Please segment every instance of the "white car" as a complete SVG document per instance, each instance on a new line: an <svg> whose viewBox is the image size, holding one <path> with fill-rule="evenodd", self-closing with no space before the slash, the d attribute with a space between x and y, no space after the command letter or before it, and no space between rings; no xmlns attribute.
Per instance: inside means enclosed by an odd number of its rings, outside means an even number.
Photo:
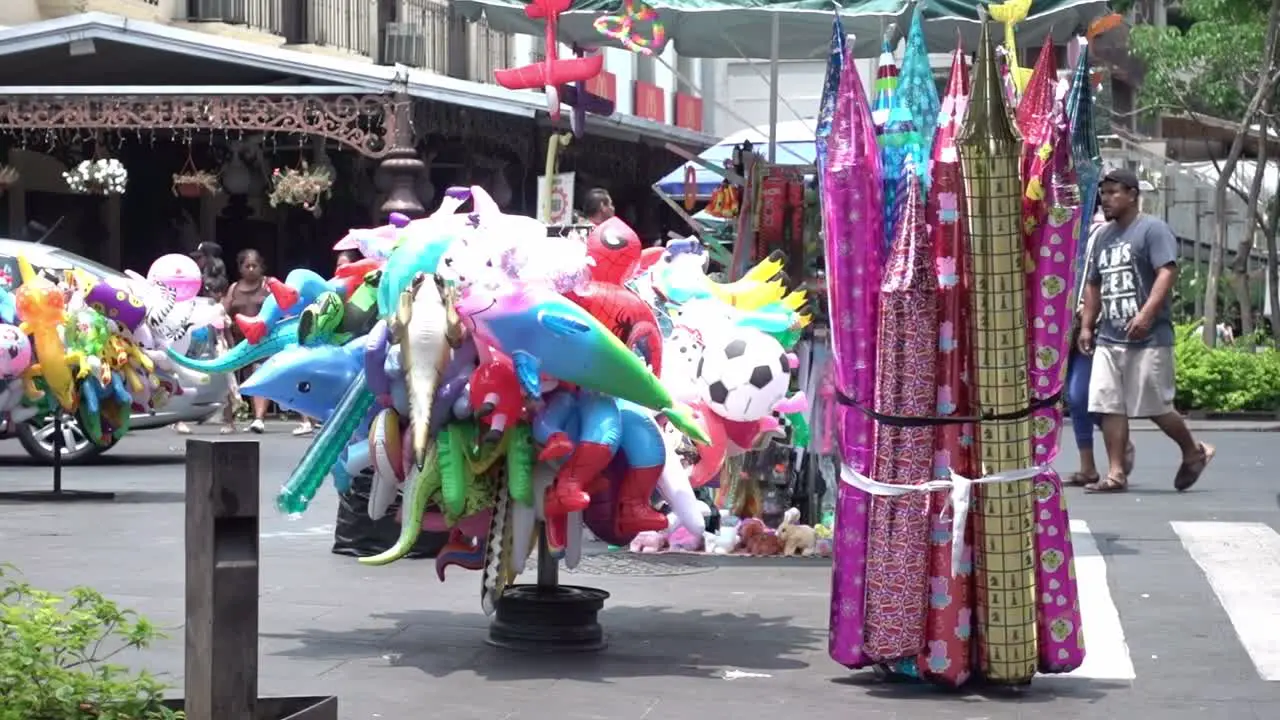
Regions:
<svg viewBox="0 0 1280 720"><path fill-rule="evenodd" d="M174 373L183 389L183 394L173 396L161 411L138 413L131 417L131 431L163 428L178 422L200 423L220 413L229 391L229 378L224 375L209 375L178 367ZM0 284L10 288L20 282L16 258L24 255L37 271L59 273L66 270L78 269L101 278L130 279L125 274L57 247L11 239L0 239ZM0 417L0 439L16 438L33 458L46 463L52 463L54 450L54 424L52 415L13 423L9 417ZM62 420L63 440L62 461L67 464L85 461L111 448L97 445L89 440L74 417L64 416ZM216 351L213 341L193 341L186 354L194 358L212 357ZM201 302L215 302L206 298L197 298Z"/></svg>

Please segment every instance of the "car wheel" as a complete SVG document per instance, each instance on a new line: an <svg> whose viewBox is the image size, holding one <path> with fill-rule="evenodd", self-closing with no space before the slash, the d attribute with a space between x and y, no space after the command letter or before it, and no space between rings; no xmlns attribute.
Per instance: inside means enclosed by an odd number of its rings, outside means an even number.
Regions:
<svg viewBox="0 0 1280 720"><path fill-rule="evenodd" d="M52 416L42 418L34 418L20 425L17 430L17 436L22 446L32 458L42 463L52 465L54 458L54 424ZM100 446L92 442L84 432L76 418L64 416L61 422L63 445L61 456L62 464L67 465L85 462L101 454L115 444L114 439L109 446Z"/></svg>

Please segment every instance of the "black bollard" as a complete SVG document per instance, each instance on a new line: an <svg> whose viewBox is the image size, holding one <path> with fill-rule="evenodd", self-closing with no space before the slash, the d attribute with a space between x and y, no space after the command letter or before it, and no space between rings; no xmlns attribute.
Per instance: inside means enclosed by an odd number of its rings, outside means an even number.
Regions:
<svg viewBox="0 0 1280 720"><path fill-rule="evenodd" d="M186 454L186 549L185 698L168 704L184 711L189 720L338 720L336 697L259 698L258 694L259 576L259 453L257 441L216 441L189 439Z"/></svg>

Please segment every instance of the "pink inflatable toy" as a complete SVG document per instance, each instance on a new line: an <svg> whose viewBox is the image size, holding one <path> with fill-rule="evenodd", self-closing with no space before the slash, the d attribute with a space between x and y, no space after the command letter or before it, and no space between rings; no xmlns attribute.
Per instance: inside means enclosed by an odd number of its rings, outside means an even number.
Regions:
<svg viewBox="0 0 1280 720"><path fill-rule="evenodd" d="M30 367L33 359L32 349L29 339L16 325L0 324L0 379L14 378L20 375Z"/></svg>
<svg viewBox="0 0 1280 720"><path fill-rule="evenodd" d="M175 293L175 302L182 302L196 297L202 289L203 279L199 266L192 258L181 254L167 254L154 261L147 274L147 280L172 289Z"/></svg>

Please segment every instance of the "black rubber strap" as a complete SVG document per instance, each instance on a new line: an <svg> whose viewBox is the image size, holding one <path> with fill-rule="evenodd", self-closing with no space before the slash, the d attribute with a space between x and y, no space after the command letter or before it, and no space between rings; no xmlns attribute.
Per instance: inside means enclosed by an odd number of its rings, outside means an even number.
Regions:
<svg viewBox="0 0 1280 720"><path fill-rule="evenodd" d="M988 422L1015 421L1028 417L1036 411L1053 407L1060 402L1062 395L1061 390L1047 397L1032 401L1028 407L1014 411L1002 413L984 411L975 416L944 416L938 417L898 416L879 413L837 390L836 395L837 403L854 408L882 425L897 427L934 427L961 424Z"/></svg>

